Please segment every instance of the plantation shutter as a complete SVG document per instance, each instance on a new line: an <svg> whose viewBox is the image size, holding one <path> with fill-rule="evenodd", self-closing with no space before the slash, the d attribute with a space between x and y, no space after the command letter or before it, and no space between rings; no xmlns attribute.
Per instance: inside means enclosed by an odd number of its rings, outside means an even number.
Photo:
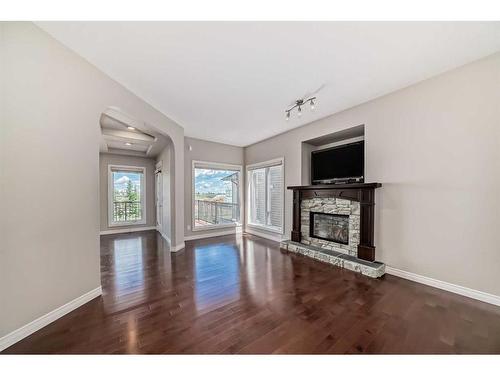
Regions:
<svg viewBox="0 0 500 375"><path fill-rule="evenodd" d="M250 224L261 226L273 231L282 233L283 221L283 188L284 184L283 177L283 159L278 159L273 161L248 167L249 195L249 211L248 216Z"/></svg>
<svg viewBox="0 0 500 375"><path fill-rule="evenodd" d="M253 199L254 201L252 206L253 208L253 222L257 224L266 225L266 201L265 197L266 193L265 174L265 169L260 169L252 171L253 177Z"/></svg>
<svg viewBox="0 0 500 375"><path fill-rule="evenodd" d="M274 227L281 228L283 207L282 202L283 182L282 165L277 166L269 167L268 174L268 217L269 221L268 224Z"/></svg>

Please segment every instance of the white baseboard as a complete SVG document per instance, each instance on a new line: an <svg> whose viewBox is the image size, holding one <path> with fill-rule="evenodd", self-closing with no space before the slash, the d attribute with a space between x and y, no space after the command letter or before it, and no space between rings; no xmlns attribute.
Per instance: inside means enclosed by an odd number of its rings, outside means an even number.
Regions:
<svg viewBox="0 0 500 375"><path fill-rule="evenodd" d="M386 273L423 284L471 298L484 302L498 306L500 306L500 296L495 295L472 289L454 284L439 280L391 267L386 265Z"/></svg>
<svg viewBox="0 0 500 375"><path fill-rule="evenodd" d="M10 333L0 338L0 351L1 351L16 343L65 315L102 294L102 287L100 286L92 290L44 315Z"/></svg>
<svg viewBox="0 0 500 375"><path fill-rule="evenodd" d="M170 248L171 253L172 252L176 252L184 248L185 247L185 243L183 242L175 246L172 246L171 241L171 239L164 233L157 228L156 229L160 234L167 242Z"/></svg>
<svg viewBox="0 0 500 375"><path fill-rule="evenodd" d="M157 228L156 229L160 234L167 242L169 246L171 245L171 241L169 237L167 235Z"/></svg>
<svg viewBox="0 0 500 375"><path fill-rule="evenodd" d="M147 226L143 227L123 228L118 229L114 229L110 230L100 231L100 235L117 234L123 233L127 233L143 231L151 230L155 230L158 229L154 226L150 226L146 227Z"/></svg>
<svg viewBox="0 0 500 375"><path fill-rule="evenodd" d="M244 232L273 241L280 242L282 239L282 235L277 233L266 232L249 228L247 227Z"/></svg>
<svg viewBox="0 0 500 375"><path fill-rule="evenodd" d="M184 239L187 241L191 241L192 240L208 238L221 236L230 235L241 234L241 228L239 231L234 229L230 230L222 231L212 232L214 231L188 236L187 235Z"/></svg>

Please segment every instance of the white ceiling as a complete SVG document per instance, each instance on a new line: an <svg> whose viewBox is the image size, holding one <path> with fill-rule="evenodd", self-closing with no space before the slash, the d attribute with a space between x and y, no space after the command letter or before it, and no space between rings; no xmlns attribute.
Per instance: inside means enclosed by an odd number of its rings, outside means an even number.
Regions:
<svg viewBox="0 0 500 375"><path fill-rule="evenodd" d="M38 22L39 26L92 63L111 77L184 127L187 136L241 146L245 146L356 105L496 52L500 50L500 22L214 22ZM289 122L285 121L284 111L290 103L323 86L317 94L317 106L314 112L305 111L301 119L293 117Z"/></svg>
<svg viewBox="0 0 500 375"><path fill-rule="evenodd" d="M154 158L167 146L168 142L166 137L149 128L145 122L135 119L116 108L110 107L103 112L100 119L101 133L100 152L107 153L136 156Z"/></svg>

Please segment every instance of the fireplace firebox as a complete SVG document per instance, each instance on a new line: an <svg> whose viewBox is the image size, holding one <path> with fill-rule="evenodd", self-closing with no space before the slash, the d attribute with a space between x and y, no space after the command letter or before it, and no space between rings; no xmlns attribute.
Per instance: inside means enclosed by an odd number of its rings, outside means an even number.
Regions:
<svg viewBox="0 0 500 375"><path fill-rule="evenodd" d="M310 211L310 237L321 239L347 245L349 242L349 215L334 214L330 213L316 212Z"/></svg>

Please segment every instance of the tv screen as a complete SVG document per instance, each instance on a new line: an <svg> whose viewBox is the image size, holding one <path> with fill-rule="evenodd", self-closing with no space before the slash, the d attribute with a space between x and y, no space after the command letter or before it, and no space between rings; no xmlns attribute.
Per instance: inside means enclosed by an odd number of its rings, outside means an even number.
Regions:
<svg viewBox="0 0 500 375"><path fill-rule="evenodd" d="M364 177L364 141L360 141L323 150L313 151L311 155L311 173L312 183L322 183L333 182L337 179L358 179Z"/></svg>

